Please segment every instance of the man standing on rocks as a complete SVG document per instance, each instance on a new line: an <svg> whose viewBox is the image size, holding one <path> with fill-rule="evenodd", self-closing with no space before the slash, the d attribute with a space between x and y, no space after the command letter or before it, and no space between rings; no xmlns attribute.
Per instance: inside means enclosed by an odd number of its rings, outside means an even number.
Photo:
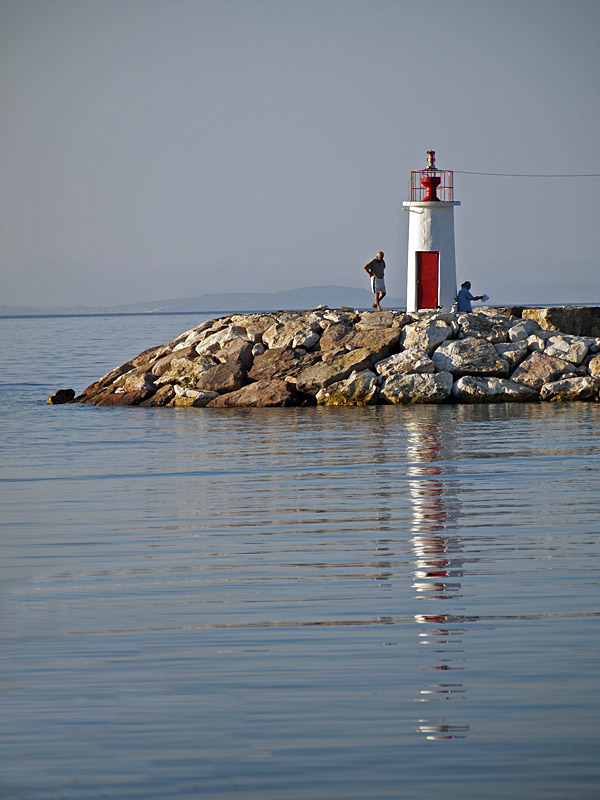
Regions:
<svg viewBox="0 0 600 800"><path fill-rule="evenodd" d="M375 301L371 306L380 312L380 302L386 294L384 275L385 268L384 253L380 250L375 258L364 266L364 270L371 276L371 284L372 290L375 296Z"/></svg>
<svg viewBox="0 0 600 800"><path fill-rule="evenodd" d="M457 296L458 311L470 313L472 310L471 301L483 300L485 296L484 295L478 296L474 296L470 293L471 285L470 281L466 281L461 284L461 288Z"/></svg>

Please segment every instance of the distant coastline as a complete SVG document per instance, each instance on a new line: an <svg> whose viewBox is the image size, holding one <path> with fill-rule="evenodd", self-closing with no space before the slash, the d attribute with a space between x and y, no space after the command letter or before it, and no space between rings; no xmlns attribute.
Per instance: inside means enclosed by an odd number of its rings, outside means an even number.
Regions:
<svg viewBox="0 0 600 800"><path fill-rule="evenodd" d="M252 313L317 308L320 304L333 308L346 306L358 309L370 309L373 297L369 289L333 285L329 286L313 286L271 293L238 292L202 295L189 298L182 298L109 306L83 306L79 305L59 307L0 305L0 318L45 317L78 317L159 315L200 313L205 314ZM557 306L557 302L537 303L514 301L510 303L486 303L488 307L504 308L510 305L545 308ZM406 309L406 298L387 295L383 303L384 309ZM597 302L566 300L559 305L574 307L600 305L600 297Z"/></svg>
<svg viewBox="0 0 600 800"><path fill-rule="evenodd" d="M249 313L262 311L289 310L300 308L313 308L322 304L332 307L349 306L356 308L370 308L373 297L368 287L363 289L352 287L329 285L327 286L313 286L271 293L238 292L200 295L196 297L178 298L130 304L122 304L111 306L84 306L46 307L32 306L28 307L0 305L0 317L78 316L129 315L145 314L228 313ZM403 308L406 302L404 297L387 297L385 303L388 308Z"/></svg>

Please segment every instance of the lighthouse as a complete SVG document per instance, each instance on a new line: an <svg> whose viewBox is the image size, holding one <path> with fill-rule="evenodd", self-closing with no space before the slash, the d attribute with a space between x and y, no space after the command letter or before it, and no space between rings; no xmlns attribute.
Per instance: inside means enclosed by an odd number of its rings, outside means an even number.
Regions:
<svg viewBox="0 0 600 800"><path fill-rule="evenodd" d="M457 294L454 228L454 207L461 204L453 199L453 172L448 170L438 170L435 165L435 151L427 151L428 165L424 170L411 170L410 200L403 203L404 210L409 212L407 284L407 312L436 309L450 310Z"/></svg>

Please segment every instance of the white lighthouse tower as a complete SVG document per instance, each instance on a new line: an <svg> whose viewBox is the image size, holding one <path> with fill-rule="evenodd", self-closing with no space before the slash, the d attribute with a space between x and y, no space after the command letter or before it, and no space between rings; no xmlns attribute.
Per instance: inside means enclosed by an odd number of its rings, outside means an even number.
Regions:
<svg viewBox="0 0 600 800"><path fill-rule="evenodd" d="M428 165L424 170L412 170L411 176L410 201L403 202L404 210L409 212L408 256L407 283L407 312L415 312L421 310L439 309L450 310L457 294L454 228L454 207L461 204L453 199L453 171L439 170L435 168L435 151L427 151Z"/></svg>

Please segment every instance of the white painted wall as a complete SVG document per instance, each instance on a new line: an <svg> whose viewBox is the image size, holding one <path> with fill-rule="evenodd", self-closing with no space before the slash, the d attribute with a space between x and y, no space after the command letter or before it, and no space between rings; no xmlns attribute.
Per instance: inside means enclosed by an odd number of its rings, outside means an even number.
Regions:
<svg viewBox="0 0 600 800"><path fill-rule="evenodd" d="M402 203L409 216L407 283L407 312L417 311L416 266L416 251L439 252L439 301L444 310L449 310L457 293L454 228L454 207L460 205L460 201L444 202L406 202Z"/></svg>

